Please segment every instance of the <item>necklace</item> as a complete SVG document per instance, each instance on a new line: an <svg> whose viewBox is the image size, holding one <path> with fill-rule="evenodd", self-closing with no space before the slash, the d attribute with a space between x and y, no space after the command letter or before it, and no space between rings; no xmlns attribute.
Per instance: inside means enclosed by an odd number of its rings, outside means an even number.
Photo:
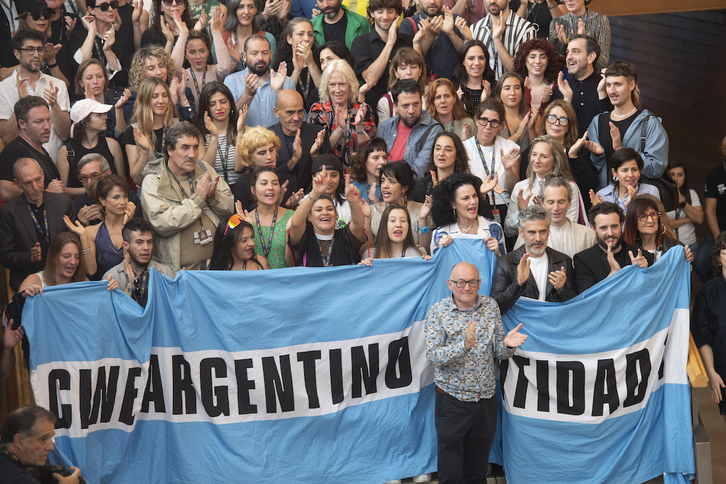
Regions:
<svg viewBox="0 0 726 484"><path fill-rule="evenodd" d="M613 112L612 114L611 112L611 117L615 118L624 119L628 117L637 111L637 107L634 107L633 110L628 113L624 115L618 115Z"/></svg>
<svg viewBox="0 0 726 484"><path fill-rule="evenodd" d="M458 224L457 225L461 231L462 232L466 234L469 234L470 229L471 230L477 225L478 221L476 222L475 222L469 227L465 229Z"/></svg>

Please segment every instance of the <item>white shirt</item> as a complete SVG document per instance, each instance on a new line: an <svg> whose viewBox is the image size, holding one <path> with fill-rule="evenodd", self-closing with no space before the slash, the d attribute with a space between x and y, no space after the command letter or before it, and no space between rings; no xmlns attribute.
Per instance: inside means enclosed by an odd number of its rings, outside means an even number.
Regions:
<svg viewBox="0 0 726 484"><path fill-rule="evenodd" d="M596 236L592 229L573 222L568 219L561 227L550 226L550 232L547 246L574 259L575 254L591 247L596 244ZM515 250L523 245L522 237L518 237L514 247Z"/></svg>
<svg viewBox="0 0 726 484"><path fill-rule="evenodd" d="M695 227L692 222L688 222L673 231L677 234L677 239L685 245L691 245L697 242ZM672 211L667 212L668 220L676 220L676 214L678 219L688 218L683 209L677 209ZM692 189L690 190L691 202L691 207L701 207L700 200L696 192Z"/></svg>
<svg viewBox="0 0 726 484"><path fill-rule="evenodd" d="M17 88L17 74L20 68L16 68L11 75L0 83L0 120L7 120L11 118L14 113L14 105L19 100L19 96ZM51 76L46 75L41 72L38 80L35 85L35 89L27 82L27 94L43 97L44 90L50 88L51 81L54 88L58 87L57 101L63 112L69 112L70 106L68 91L64 82ZM59 151L64 142L61 139L57 134L51 118L51 132L49 141L43 145L55 163Z"/></svg>
<svg viewBox="0 0 726 484"><path fill-rule="evenodd" d="M520 181L514 186L507 213L504 224L505 235L512 236L516 235L519 224L519 210L517 202L518 193L521 189L523 198L527 198L532 192L533 196L529 200L528 206L534 205L534 197L537 196L542 200L542 184L544 180L537 177L531 191L529 187L530 183L528 179ZM580 191L575 182L570 180L571 186L572 200L571 205L567 212L567 217L574 222L577 223L579 219L581 203L580 198Z"/></svg>
<svg viewBox="0 0 726 484"><path fill-rule="evenodd" d="M537 285L539 293L538 301L545 301L546 297L546 292L548 277L548 257L546 251L541 257L530 257L528 261L531 261L530 268L531 273Z"/></svg>
<svg viewBox="0 0 726 484"><path fill-rule="evenodd" d="M469 159L469 169L470 173L478 177L483 181L487 178L487 170L491 170L491 157L493 151L495 170L499 178L499 185L506 188L504 179L505 173L505 168L501 161L501 153L503 149L505 154L515 148L519 148L517 144L510 140L497 136L494 142L493 149L482 146L482 150L485 160L482 160L477 144L476 135L462 142L465 148ZM509 204L510 200L510 195L508 191L501 194L494 194L495 202L496 205ZM485 161L487 168L483 167Z"/></svg>

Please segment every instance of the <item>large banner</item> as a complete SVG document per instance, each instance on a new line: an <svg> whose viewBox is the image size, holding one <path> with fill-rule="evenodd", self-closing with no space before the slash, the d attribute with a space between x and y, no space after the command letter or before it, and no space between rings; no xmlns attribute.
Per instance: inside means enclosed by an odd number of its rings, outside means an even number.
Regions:
<svg viewBox="0 0 726 484"><path fill-rule="evenodd" d="M56 445L59 461L79 466L90 483L187 482L320 482L376 483L436 470L432 372L425 360L423 321L430 305L450 294L445 284L452 266L461 259L475 263L483 276L482 294L488 294L495 257L476 240L458 240L431 260L375 260L373 266L240 272L183 272L173 281L154 272L146 310L118 291L106 292L104 283L82 283L44 289L44 295L27 301L23 319L31 349L31 378L37 403L58 414ZM627 268L574 300L562 305L521 300L503 319L508 329L523 321L528 341L501 369L504 395L499 442L492 455L506 466L508 482L641 482L667 471L673 476L694 472L686 369L688 337L688 266L676 248L650 269Z"/></svg>

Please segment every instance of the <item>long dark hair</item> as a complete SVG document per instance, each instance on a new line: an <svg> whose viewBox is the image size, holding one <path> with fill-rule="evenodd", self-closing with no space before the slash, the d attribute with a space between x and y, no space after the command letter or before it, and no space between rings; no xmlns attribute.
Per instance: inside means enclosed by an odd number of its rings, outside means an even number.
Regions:
<svg viewBox="0 0 726 484"><path fill-rule="evenodd" d="M163 0L153 0L150 12L150 17L148 30L150 30L154 39L157 41L163 41L164 37L162 32L160 18L163 14L161 6ZM181 19L187 26L189 30L193 30L194 24L191 17L188 0L184 0L184 5L185 7L181 15Z"/></svg>
<svg viewBox="0 0 726 484"><path fill-rule="evenodd" d="M358 146L357 152L353 159L351 170L351 174L356 181L366 182L367 178L366 163L369 155L374 152L381 151L387 153L388 149L386 141L379 137L374 136L367 141Z"/></svg>
<svg viewBox="0 0 726 484"><path fill-rule="evenodd" d="M497 82L493 89L492 94L494 98L503 103L501 96L501 92L505 81L510 78L514 78L520 83L521 93L521 99L518 108L518 112L519 116L524 117L527 113L529 107L527 103L525 92L524 79L519 74L510 71L502 75Z"/></svg>
<svg viewBox="0 0 726 484"><path fill-rule="evenodd" d="M213 254L210 261L209 270L230 270L234 264L234 255L238 244L244 234L245 229L249 229L253 238L255 237L254 227L249 223L240 219L239 224L233 228L228 228L229 218L217 225L214 242ZM263 267L254 253L248 260L252 261L262 268Z"/></svg>
<svg viewBox="0 0 726 484"><path fill-rule="evenodd" d="M277 69L280 63L284 61L288 63L288 68L290 68L293 57L292 45L287 40L288 36L292 37L294 27L301 23L308 23L312 29L312 24L310 20L304 17L297 17L288 21L285 28L278 38L276 59L274 67ZM310 46L312 52L315 52L315 44Z"/></svg>
<svg viewBox="0 0 726 484"><path fill-rule="evenodd" d="M405 212L408 223L408 229L406 237L403 243L403 253L410 247L415 247L422 257L425 253L421 253L421 249L417 247L413 237L411 222L411 217L409 212L405 206L397 204L391 204L386 207L381 217L375 243L375 259L385 259L392 258L394 254L391 253L391 243L387 228L388 218L391 211L396 210L401 210Z"/></svg>
<svg viewBox="0 0 726 484"><path fill-rule="evenodd" d="M642 237L638 229L638 222L637 217L645 213L648 208L660 213L656 236L656 247L660 247L667 236L668 231L664 221L667 217L665 212L660 209L656 200L652 195L645 194L634 197L630 203L625 218L623 225L623 240L630 245L636 246L637 240Z"/></svg>
<svg viewBox="0 0 726 484"><path fill-rule="evenodd" d="M211 115L209 108L210 99L214 94L219 93L223 94L228 100L230 107L230 111L227 130L227 143L232 146L236 144L237 134L237 129L238 111L232 94L228 87L220 82L215 81L205 84L199 97L199 105L197 108L197 112L193 119L193 123L203 136L209 133L204 122L204 113Z"/></svg>
<svg viewBox="0 0 726 484"><path fill-rule="evenodd" d="M458 135L454 133L446 131L442 131L436 135L433 145L435 147L437 141L442 137L448 137L453 141L456 154L454 166L454 173L458 173L467 172L469 168L469 158L466 149ZM430 159L425 172L424 177L431 177L430 171L437 171L434 159L434 150L432 147Z"/></svg>
<svg viewBox="0 0 726 484"><path fill-rule="evenodd" d="M485 66L483 74L483 79L488 81L492 87L496 83L495 74L490 65L490 58L488 50L485 44L479 40L471 40L464 43L462 47L459 51L459 61L455 71L452 77L452 82L457 88L462 85L466 85L469 79L469 77L464 66L464 61L469 49L476 46L481 48L485 56Z"/></svg>
<svg viewBox="0 0 726 484"><path fill-rule="evenodd" d="M688 171L687 167L683 162L679 161L671 161L666 169L666 173L669 173L671 169L677 168L681 168L684 173L684 182L679 191L683 196L685 200L688 204L692 204L691 196L688 184Z"/></svg>
<svg viewBox="0 0 726 484"><path fill-rule="evenodd" d="M313 50L314 54L314 61L320 69L320 54L323 50L328 49L339 58L346 61L352 68L355 68L355 60L349 48L345 44L338 41L329 41Z"/></svg>
<svg viewBox="0 0 726 484"><path fill-rule="evenodd" d="M452 224L456 222L456 218L452 206L456 199L456 192L461 186L472 185L479 201L478 206L478 214L487 218L492 219L491 209L486 198L481 196L480 189L482 181L474 175L465 172L451 175L439 183L433 190L432 195L433 201L431 211L431 215L436 226L439 227Z"/></svg>
<svg viewBox="0 0 726 484"><path fill-rule="evenodd" d="M401 185L407 187L407 189L404 193L404 195L407 199L411 195L415 186L415 181L414 172L407 162L404 161L400 162L395 162L386 164L380 169L379 184L383 177L393 178Z"/></svg>

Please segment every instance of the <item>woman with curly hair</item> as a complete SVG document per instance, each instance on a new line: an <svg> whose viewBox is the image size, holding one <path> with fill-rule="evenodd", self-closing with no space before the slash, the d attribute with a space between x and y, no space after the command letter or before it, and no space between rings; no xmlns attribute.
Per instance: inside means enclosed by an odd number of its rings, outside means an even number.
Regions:
<svg viewBox="0 0 726 484"><path fill-rule="evenodd" d="M378 123L379 127L386 120L396 115L393 99L391 95L391 89L399 80L408 79L412 79L418 82L422 93L425 93L428 82L428 76L424 57L420 53L413 49L408 47L404 47L397 50L390 62L388 69L389 74L388 81L388 92L379 99L377 106ZM431 105L425 103L424 106L427 107Z"/></svg>
<svg viewBox="0 0 726 484"><path fill-rule="evenodd" d="M381 197L381 190L379 182L380 178L380 169L387 164L388 148L385 140L379 137L374 137L361 145L353 160L353 164L351 170L352 180L351 184L360 190L361 196L367 203L372 204L378 203Z"/></svg>
<svg viewBox="0 0 726 484"><path fill-rule="evenodd" d="M178 115L171 99L171 94L165 82L157 77L148 77L140 84L138 96L136 100L130 126L125 130L122 141L128 158L130 176L136 185L140 186L146 175L160 172L164 156L163 141L166 135L166 130L178 121Z"/></svg>
<svg viewBox="0 0 726 484"><path fill-rule="evenodd" d="M480 102L485 100L491 95L493 87L496 82L494 72L490 65L488 49L480 40L471 40L464 43L459 52L459 63L452 78L453 83L456 87L460 98L469 116L473 117Z"/></svg>
<svg viewBox="0 0 726 484"><path fill-rule="evenodd" d="M154 44L162 47L166 52L170 54L180 34L181 29L179 24L183 22L190 31L194 26L191 16L188 0L153 0L150 13L150 20L148 29L143 34L141 40L141 46L144 47L150 44Z"/></svg>
<svg viewBox="0 0 726 484"><path fill-rule="evenodd" d="M287 74L294 82L297 90L303 98L305 111L309 110L313 104L319 101L318 87L321 81L321 70L314 60L315 42L312 24L309 19L301 17L290 20L281 35L276 61L275 70L279 68L280 62L286 62L287 68Z"/></svg>
<svg viewBox="0 0 726 484"><path fill-rule="evenodd" d="M427 89L423 98L424 104L427 108L433 119L441 123L445 130L456 134L461 140L465 140L471 137L476 131L474 122L466 111L452 82L447 79L441 78L435 80Z"/></svg>
<svg viewBox="0 0 726 484"><path fill-rule="evenodd" d="M562 95L557 87L557 77L562 68L562 62L555 48L550 43L543 39L532 39L521 44L514 59L514 71L525 79L524 86L525 102L537 110L541 116L551 99L561 99Z"/></svg>
<svg viewBox="0 0 726 484"><path fill-rule="evenodd" d="M423 203L427 195L431 195L434 186L449 176L456 173L468 172L469 168L469 158L466 149L461 140L456 134L446 131L437 134L431 154L430 160L423 177L418 179L411 195L412 200Z"/></svg>
<svg viewBox="0 0 726 484"><path fill-rule="evenodd" d="M472 237L483 238L484 245L498 256L506 252L503 231L501 225L492 219L491 209L480 191L482 184L479 178L468 173L460 173L449 176L433 189L431 216L436 227L431 238L431 255L440 248L448 246L452 242L454 237ZM484 188L488 190L493 189L493 184Z"/></svg>

